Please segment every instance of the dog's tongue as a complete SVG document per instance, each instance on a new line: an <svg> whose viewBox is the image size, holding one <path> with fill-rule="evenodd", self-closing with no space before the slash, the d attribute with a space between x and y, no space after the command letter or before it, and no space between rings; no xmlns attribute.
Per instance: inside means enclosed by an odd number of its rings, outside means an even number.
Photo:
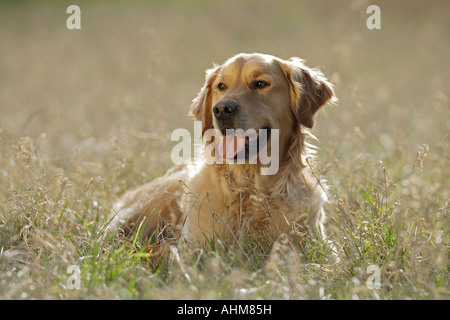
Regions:
<svg viewBox="0 0 450 320"><path fill-rule="evenodd" d="M225 159L226 158L231 159L233 158L240 152L245 148L245 136L238 134L227 134L229 135L222 136L219 142L218 149L219 154L221 158Z"/></svg>

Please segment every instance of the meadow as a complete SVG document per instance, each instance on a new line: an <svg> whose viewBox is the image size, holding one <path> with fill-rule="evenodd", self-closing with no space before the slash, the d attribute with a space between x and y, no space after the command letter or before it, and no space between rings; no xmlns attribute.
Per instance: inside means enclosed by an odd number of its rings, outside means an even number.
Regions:
<svg viewBox="0 0 450 320"><path fill-rule="evenodd" d="M81 9L81 30L69 30L66 26L68 1L1 1L0 6L0 299L450 299L450 271L450 135L450 38L449 1L376 1L381 10L381 29L369 30L366 25L368 1L288 1L201 1L135 1L75 1ZM320 68L334 84L339 103L321 110L311 131L317 138L318 156L310 165L327 186L330 237L341 254L339 263L328 258L322 243L300 248L286 239L276 239L274 249L247 243L236 246L207 246L178 251L174 238L150 244L135 236L102 237L111 216L110 206L125 191L156 178L172 166L170 133L177 128L194 128L187 114L191 102L203 84L205 70L239 52L262 52L285 58L298 55L310 66Z"/></svg>

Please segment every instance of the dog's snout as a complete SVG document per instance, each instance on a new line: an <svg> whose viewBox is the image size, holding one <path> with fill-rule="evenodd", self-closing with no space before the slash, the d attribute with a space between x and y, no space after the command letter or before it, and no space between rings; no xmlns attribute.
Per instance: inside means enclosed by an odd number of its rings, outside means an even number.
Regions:
<svg viewBox="0 0 450 320"><path fill-rule="evenodd" d="M229 118L236 114L238 111L238 106L236 102L232 100L222 100L218 102L217 102L213 108L213 113L215 118L219 120L224 120Z"/></svg>

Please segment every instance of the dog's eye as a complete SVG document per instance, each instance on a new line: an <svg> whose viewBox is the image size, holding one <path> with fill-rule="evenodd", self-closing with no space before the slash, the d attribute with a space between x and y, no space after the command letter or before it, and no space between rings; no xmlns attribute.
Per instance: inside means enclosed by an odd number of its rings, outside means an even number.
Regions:
<svg viewBox="0 0 450 320"><path fill-rule="evenodd" d="M217 89L220 91L222 91L226 90L226 85L224 83L220 83L217 85Z"/></svg>
<svg viewBox="0 0 450 320"><path fill-rule="evenodd" d="M259 80L254 83L255 88L258 89L262 89L270 86L270 84L269 83L265 81Z"/></svg>

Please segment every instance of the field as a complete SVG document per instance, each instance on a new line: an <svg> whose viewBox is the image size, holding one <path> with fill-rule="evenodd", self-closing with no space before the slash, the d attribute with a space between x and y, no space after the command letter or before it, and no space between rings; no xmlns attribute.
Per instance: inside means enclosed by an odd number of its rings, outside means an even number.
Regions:
<svg viewBox="0 0 450 320"><path fill-rule="evenodd" d="M81 10L81 30L68 30L66 9L73 1L1 1L0 12L0 299L450 299L450 153L450 25L448 1L376 1L381 11L381 30L366 27L368 1L255 1L76 1ZM312 165L316 174L328 182L330 238L337 244L341 259L339 264L328 259L321 244L300 249L288 241L278 240L273 251L247 243L237 246L207 246L182 252L171 238L148 244L138 237L103 238L103 231L109 220L111 203L125 191L149 181L172 167L170 133L177 128L194 129L186 111L204 82L204 70L240 52L262 52L285 58L298 56L306 60L308 66L319 66L334 84L340 102L321 111L311 132L317 137L318 157Z"/></svg>

